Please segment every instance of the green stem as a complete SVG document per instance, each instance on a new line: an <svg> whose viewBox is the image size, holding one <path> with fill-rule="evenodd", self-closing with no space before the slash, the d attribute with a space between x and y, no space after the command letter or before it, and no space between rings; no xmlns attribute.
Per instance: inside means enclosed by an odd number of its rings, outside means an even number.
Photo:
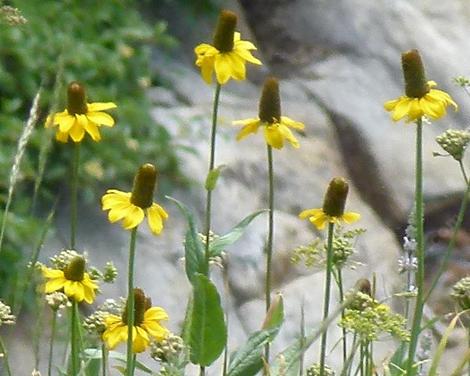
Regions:
<svg viewBox="0 0 470 376"><path fill-rule="evenodd" d="M205 376L205 368L204 366L200 366L200 372L199 376Z"/></svg>
<svg viewBox="0 0 470 376"><path fill-rule="evenodd" d="M102 376L106 376L107 372L107 350L105 344L103 343L101 347L102 357Z"/></svg>
<svg viewBox="0 0 470 376"><path fill-rule="evenodd" d="M80 143L74 143L74 152L72 168L72 175L71 198L71 218L70 241L70 245L71 249L75 249L76 239L77 217L77 205L78 183L78 177L80 154Z"/></svg>
<svg viewBox="0 0 470 376"><path fill-rule="evenodd" d="M469 180L464 166L462 160L457 161L459 162L459 166L461 171L466 184L468 185L469 184Z"/></svg>
<svg viewBox="0 0 470 376"><path fill-rule="evenodd" d="M268 185L269 183L268 204L269 211L268 220L268 235L266 247L266 265L265 288L265 311L268 312L271 304L272 266L273 243L274 227L274 179L273 158L272 147L267 144L268 173ZM269 356L270 346L268 341L265 347L265 354L266 362L269 362Z"/></svg>
<svg viewBox="0 0 470 376"><path fill-rule="evenodd" d="M53 310L53 313L51 325L50 345L49 347L48 368L48 376L52 376L52 372L53 354L54 350L55 334L56 330L57 312L56 310Z"/></svg>
<svg viewBox="0 0 470 376"><path fill-rule="evenodd" d="M330 298L331 284L331 279L333 267L333 247L334 227L334 223L329 223L328 228L327 251L327 263L326 268L325 289L324 298L323 317L323 321L327 320L329 313ZM320 376L324 376L325 372L325 364L327 341L327 329L322 333L321 342L320 369Z"/></svg>
<svg viewBox="0 0 470 376"><path fill-rule="evenodd" d="M407 363L407 375L411 376L414 374L413 365L418 342L423 314L424 302L424 236L423 179L422 146L422 120L420 117L416 123L416 181L415 191L416 239L417 243L416 250L416 254L418 266L416 276L417 294L409 347Z"/></svg>
<svg viewBox="0 0 470 376"><path fill-rule="evenodd" d="M437 285L437 283L447 267L450 257L454 249L457 240L457 236L459 231L462 226L467 207L469 203L470 197L470 182L466 179L467 185L466 190L464 193L457 217L456 224L455 222L450 240L443 258L438 270L434 277L430 288L423 301L426 302ZM464 177L465 179L465 171L463 168Z"/></svg>
<svg viewBox="0 0 470 376"><path fill-rule="evenodd" d="M133 347L133 337L134 315L135 315L134 308L134 273L135 251L136 246L137 230L138 226L131 230L130 246L129 250L128 273L128 288L127 311L127 326L128 330L127 347L127 352L126 375L129 376L133 376L134 371L133 362L134 358Z"/></svg>
<svg viewBox="0 0 470 376"><path fill-rule="evenodd" d="M217 124L218 114L219 100L221 88L221 84L217 84L215 89L213 105L212 120L211 134L210 145L209 168L209 175L215 166L216 135L217 131ZM206 242L205 247L205 258L208 275L209 271L210 251L209 253L210 245L211 215L212 193L212 189L207 189L206 203L205 230L205 238Z"/></svg>
<svg viewBox="0 0 470 376"><path fill-rule="evenodd" d="M12 375L9 363L9 359L7 350L5 345L1 336L0 337L0 350L3 355L3 357L4 369L7 375L7 376L11 376Z"/></svg>
<svg viewBox="0 0 470 376"><path fill-rule="evenodd" d="M467 334L468 336L468 347L470 350L470 328L469 326ZM468 365L468 376L470 376L470 360L469 358Z"/></svg>
<svg viewBox="0 0 470 376"><path fill-rule="evenodd" d="M341 305L344 301L344 292L343 285L342 270L339 266L337 269L337 279L339 295ZM347 332L345 328L343 326L342 330L342 334L343 354L343 364L346 362L347 358ZM343 321L344 317L344 308L341 312L341 318Z"/></svg>
<svg viewBox="0 0 470 376"><path fill-rule="evenodd" d="M78 311L77 302L72 298L71 317L71 324L70 331L71 335L70 339L71 351L71 372L72 376L78 375L79 367L79 359L78 338L77 328L78 324L78 314L77 316Z"/></svg>

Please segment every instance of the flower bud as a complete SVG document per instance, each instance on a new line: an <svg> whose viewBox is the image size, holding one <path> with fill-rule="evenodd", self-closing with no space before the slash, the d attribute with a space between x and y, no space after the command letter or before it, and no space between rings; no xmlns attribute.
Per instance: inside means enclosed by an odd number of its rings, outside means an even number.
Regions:
<svg viewBox="0 0 470 376"><path fill-rule="evenodd" d="M84 86L78 82L74 81L69 84L67 91L68 96L67 109L68 113L72 115L79 114L86 114L87 110L86 95Z"/></svg>
<svg viewBox="0 0 470 376"><path fill-rule="evenodd" d="M340 177L336 177L330 181L327 191L324 198L323 207L323 212L327 215L333 217L340 217L344 214L344 210L347 197L348 193L348 184L344 178Z"/></svg>
<svg viewBox="0 0 470 376"><path fill-rule="evenodd" d="M451 295L457 302L462 310L466 310L470 309L470 277L464 277L453 286Z"/></svg>
<svg viewBox="0 0 470 376"><path fill-rule="evenodd" d="M265 82L263 88L259 104L259 117L262 122L272 123L275 121L279 121L281 117L281 109L279 89L279 84L277 79L273 77L268 77Z"/></svg>
<svg viewBox="0 0 470 376"><path fill-rule="evenodd" d="M213 40L213 44L215 48L221 52L229 52L233 50L234 44L234 35L237 22L237 18L236 14L230 11L226 10L222 10L220 13Z"/></svg>
<svg viewBox="0 0 470 376"><path fill-rule="evenodd" d="M130 199L131 203L143 209L147 208L151 206L153 202L153 196L156 183L157 171L154 165L147 163L140 167L135 177L133 187L132 194Z"/></svg>
<svg viewBox="0 0 470 376"><path fill-rule="evenodd" d="M427 83L423 64L419 53L417 49L413 49L402 53L402 66L405 82L405 91L407 97L414 98L420 98L427 94L430 89Z"/></svg>
<svg viewBox="0 0 470 376"><path fill-rule="evenodd" d="M356 282L355 287L357 290L357 291L372 297L372 295L371 284L369 280L365 278L361 278Z"/></svg>
<svg viewBox="0 0 470 376"><path fill-rule="evenodd" d="M70 261L63 271L66 279L72 281L82 281L84 277L86 262L84 258L80 256L74 256Z"/></svg>

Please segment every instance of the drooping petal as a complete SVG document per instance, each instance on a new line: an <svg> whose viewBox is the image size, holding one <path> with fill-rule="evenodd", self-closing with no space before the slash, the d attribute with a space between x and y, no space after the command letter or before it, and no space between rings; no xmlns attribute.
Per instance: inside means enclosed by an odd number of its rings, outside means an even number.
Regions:
<svg viewBox="0 0 470 376"><path fill-rule="evenodd" d="M401 97L399 98L385 102L384 107L387 111L391 111L394 110L394 109L400 101Z"/></svg>
<svg viewBox="0 0 470 376"><path fill-rule="evenodd" d="M245 63L243 59L238 55L235 53L231 52L224 54L226 55L226 59L230 62L231 70L231 75L234 79L239 80L244 80L246 77L246 72Z"/></svg>
<svg viewBox="0 0 470 376"><path fill-rule="evenodd" d="M281 116L281 124L283 124L287 126L288 127L298 130L304 130L305 126L302 122L299 122L284 116Z"/></svg>
<svg viewBox="0 0 470 376"><path fill-rule="evenodd" d="M95 142L97 142L101 140L101 136L98 128L96 124L93 122L89 120L88 120L85 126L85 128L86 132L90 135Z"/></svg>
<svg viewBox="0 0 470 376"><path fill-rule="evenodd" d="M279 130L282 135L283 138L290 142L293 147L295 148L299 148L300 145L298 141L292 133L290 129L283 124L281 122L278 127Z"/></svg>
<svg viewBox="0 0 470 376"><path fill-rule="evenodd" d="M74 142L79 142L83 139L85 132L85 128L86 124L88 121L85 115L78 114L77 116L76 114L76 120L73 125L69 132L70 137L71 137Z"/></svg>
<svg viewBox="0 0 470 376"><path fill-rule="evenodd" d="M250 123L246 124L239 132L236 137L236 140L239 141L243 139L249 135L253 133L257 133L259 126L260 121L257 119L253 119L255 120Z"/></svg>
<svg viewBox="0 0 470 376"><path fill-rule="evenodd" d="M83 287L81 283L77 281L73 281L67 280L64 285L64 292L68 297L72 298L78 302L81 302L84 298L84 291Z"/></svg>
<svg viewBox="0 0 470 376"><path fill-rule="evenodd" d="M98 124L111 127L114 126L115 122L112 116L104 112L87 112L86 117L90 120L95 123Z"/></svg>
<svg viewBox="0 0 470 376"><path fill-rule="evenodd" d="M392 120L397 121L408 115L412 99L411 99L407 97L403 97L396 105L392 114Z"/></svg>
<svg viewBox="0 0 470 376"><path fill-rule="evenodd" d="M278 126L274 125L269 125L265 126L265 139L268 145L272 146L273 148L280 149L282 148L284 144L283 139L282 133L280 131Z"/></svg>
<svg viewBox="0 0 470 376"><path fill-rule="evenodd" d="M87 112L96 112L111 109L116 108L117 106L115 103L111 102L97 102L93 103L88 103L87 106Z"/></svg>
<svg viewBox="0 0 470 376"><path fill-rule="evenodd" d="M68 141L68 133L65 133L58 131L56 133L56 140L60 142L65 143Z"/></svg>
<svg viewBox="0 0 470 376"><path fill-rule="evenodd" d="M56 123L60 126L59 127L60 132L65 133L69 132L76 120L75 116L69 115L68 114L63 116L57 117L60 115L56 114L55 119Z"/></svg>
<svg viewBox="0 0 470 376"><path fill-rule="evenodd" d="M227 58L227 54L219 54L215 56L215 71L218 83L220 84L224 84L228 81L232 74L232 69L229 58Z"/></svg>
<svg viewBox="0 0 470 376"><path fill-rule="evenodd" d="M65 278L64 275L63 271L58 269L54 269L43 266L41 269L42 273L44 277L49 279L56 278Z"/></svg>
<svg viewBox="0 0 470 376"><path fill-rule="evenodd" d="M64 286L67 280L63 277L61 278L55 278L50 280L46 282L44 289L44 291L46 294L51 293L55 291L61 290Z"/></svg>
<svg viewBox="0 0 470 376"><path fill-rule="evenodd" d="M122 225L127 230L134 228L141 223L144 218L144 213L143 209L132 204L123 220Z"/></svg>
<svg viewBox="0 0 470 376"><path fill-rule="evenodd" d="M323 214L323 210L320 208L316 208L312 209L308 209L303 211L299 214L299 216L301 219L306 219L313 216L316 217Z"/></svg>
<svg viewBox="0 0 470 376"><path fill-rule="evenodd" d="M319 230L323 230L328 222L329 222L329 217L325 214L323 214L317 217L310 217L309 219L312 224Z"/></svg>
<svg viewBox="0 0 470 376"><path fill-rule="evenodd" d="M135 353L139 353L145 351L145 350L148 346L150 341L148 334L144 329L137 326L134 326L133 331L133 352Z"/></svg>
<svg viewBox="0 0 470 376"><path fill-rule="evenodd" d="M345 223L350 224L355 222L359 220L361 216L359 213L351 212L345 212L342 216L341 218Z"/></svg>
<svg viewBox="0 0 470 376"><path fill-rule="evenodd" d="M147 209L146 208L147 213L147 217L149 226L152 232L156 235L160 234L163 228L163 220L157 206L153 206L157 204L153 204L152 206Z"/></svg>
<svg viewBox="0 0 470 376"><path fill-rule="evenodd" d="M214 69L214 57L207 57L202 62L200 66L201 68L201 75L203 79L207 84L211 84L212 82L212 77Z"/></svg>
<svg viewBox="0 0 470 376"><path fill-rule="evenodd" d="M144 321L157 321L168 320L169 318L167 313L163 308L159 307L151 307L144 312Z"/></svg>
<svg viewBox="0 0 470 376"><path fill-rule="evenodd" d="M102 202L103 210L107 210L119 204L130 203L131 192L123 192L118 190L112 189L109 190L108 189L106 193L102 198Z"/></svg>

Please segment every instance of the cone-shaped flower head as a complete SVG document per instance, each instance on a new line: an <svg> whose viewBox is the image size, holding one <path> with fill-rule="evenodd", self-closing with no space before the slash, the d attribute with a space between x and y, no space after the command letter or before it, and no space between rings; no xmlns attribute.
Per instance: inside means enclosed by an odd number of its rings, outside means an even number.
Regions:
<svg viewBox="0 0 470 376"><path fill-rule="evenodd" d="M101 136L99 130L100 125L111 127L114 126L114 119L108 114L101 111L117 107L113 102L101 103L87 103L85 89L83 85L77 82L73 82L68 85L67 92L67 108L62 112L55 113L48 116L45 124L45 128L58 126L56 137L57 141L66 143L70 137L73 142L77 143L82 141L87 132L94 141L101 141Z"/></svg>
<svg viewBox="0 0 470 376"><path fill-rule="evenodd" d="M259 127L264 127L264 134L266 143L272 147L280 150L284 145L285 139L295 148L299 148L299 142L293 134L290 128L297 130L304 130L304 124L293 120L287 117L281 115L281 108L279 88L279 84L277 78L270 77L265 80L259 104L259 117L235 121L233 124L238 125L243 125L237 136L237 140L241 140L251 134L257 133Z"/></svg>
<svg viewBox="0 0 470 376"><path fill-rule="evenodd" d="M102 206L103 210L109 210L108 219L113 223L122 220L122 226L128 230L132 229L139 225L143 220L147 216L149 226L152 232L156 235L160 234L163 228L163 221L167 219L168 215L162 207L153 201L153 196L156 183L157 172L155 166L148 163L140 167L135 177L132 192L124 192L114 189L107 190L106 194L102 198Z"/></svg>
<svg viewBox="0 0 470 376"><path fill-rule="evenodd" d="M45 287L45 292L46 294L62 290L71 299L73 299L78 302L84 301L90 304L94 301L98 287L96 283L92 280L86 270L86 262L83 256L74 256L64 268L63 270L57 269L52 269L45 266L42 267L42 274L47 280Z"/></svg>
<svg viewBox="0 0 470 376"><path fill-rule="evenodd" d="M405 82L405 95L393 100L389 101L384 104L385 109L392 112L392 120L397 121L403 118L408 122L414 121L424 116L436 119L443 117L446 113L447 106L452 105L457 110L457 105L446 92L432 88L438 85L433 81L426 81L424 66L418 50L414 49L402 54L402 66Z"/></svg>
<svg viewBox="0 0 470 376"><path fill-rule="evenodd" d="M147 297L141 289L134 289L134 314L133 339L133 352L136 353L142 352L149 347L151 340L160 342L166 338L169 332L166 328L161 325L161 321L169 320L166 311L159 307L152 307L151 300ZM103 333L102 338L109 349L114 349L120 343L126 342L128 337L127 320L128 309L126 303L126 308L121 316L110 314L106 317L105 322L106 329Z"/></svg>
<svg viewBox="0 0 470 376"><path fill-rule="evenodd" d="M212 78L214 70L218 84L226 84L230 78L237 80L244 80L246 77L246 62L261 65L261 62L251 54L250 50L256 50L256 48L251 42L240 40L240 33L235 32L237 21L237 17L235 13L226 10L222 10L219 17L213 40L213 45L204 43L199 45L195 48L196 60L195 64L201 68L201 74L205 82L209 84L212 82Z"/></svg>
<svg viewBox="0 0 470 376"><path fill-rule="evenodd" d="M349 188L346 179L339 177L337 177L331 180L324 198L323 208L310 209L302 211L298 216L302 219L308 219L317 229L321 230L325 228L326 223L331 223L340 224L342 221L348 224L353 223L360 219L360 214L353 212L344 212L345 205Z"/></svg>

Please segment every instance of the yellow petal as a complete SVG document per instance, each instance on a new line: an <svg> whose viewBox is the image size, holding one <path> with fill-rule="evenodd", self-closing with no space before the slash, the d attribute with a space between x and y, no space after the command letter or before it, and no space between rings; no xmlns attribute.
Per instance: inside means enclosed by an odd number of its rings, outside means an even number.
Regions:
<svg viewBox="0 0 470 376"><path fill-rule="evenodd" d="M97 124L103 125L111 127L114 126L115 122L112 116L104 112L87 112L86 116L87 116L88 119Z"/></svg>
<svg viewBox="0 0 470 376"><path fill-rule="evenodd" d="M299 143L288 127L281 123L278 127L280 132L281 132L283 138L290 142L293 147L295 148L299 148Z"/></svg>
<svg viewBox="0 0 470 376"><path fill-rule="evenodd" d="M305 219L309 217L318 217L318 216L323 214L323 210L320 208L315 208L313 209L309 209L302 211L299 215L299 216L301 219Z"/></svg>
<svg viewBox="0 0 470 376"><path fill-rule="evenodd" d="M288 127L298 130L304 130L305 126L303 123L295 121L287 117L283 116L281 116L281 124L283 124L287 126Z"/></svg>
<svg viewBox="0 0 470 376"><path fill-rule="evenodd" d="M413 121L423 116L423 111L420 105L420 100L419 98L415 98L410 102L410 106L408 114L408 119L409 121Z"/></svg>
<svg viewBox="0 0 470 376"><path fill-rule="evenodd" d="M56 134L56 140L60 142L65 143L68 141L68 133L64 133L59 131Z"/></svg>
<svg viewBox="0 0 470 376"><path fill-rule="evenodd" d="M396 105L392 114L392 120L397 121L408 115L412 99L411 99L407 97L403 97Z"/></svg>
<svg viewBox="0 0 470 376"><path fill-rule="evenodd" d="M156 235L160 234L163 228L163 221L159 211L158 208L152 205L152 206L147 209L146 208L147 213L147 217L149 226L152 232Z"/></svg>
<svg viewBox="0 0 470 376"><path fill-rule="evenodd" d="M71 137L74 142L79 142L83 139L85 132L85 128L86 124L88 121L85 115L78 114L77 116L76 114L76 120L73 125L69 132L70 137Z"/></svg>
<svg viewBox="0 0 470 376"><path fill-rule="evenodd" d="M230 62L231 70L231 75L234 79L239 80L244 80L246 77L246 72L245 63L243 59L238 55L235 53L231 52L224 54L226 55L226 59Z"/></svg>
<svg viewBox="0 0 470 376"><path fill-rule="evenodd" d="M282 134L279 129L278 126L269 125L265 127L265 139L268 145L272 146L273 148L280 149L283 147L283 138Z"/></svg>
<svg viewBox="0 0 470 376"><path fill-rule="evenodd" d="M84 291L83 287L81 283L77 281L71 281L67 280L64 285L64 293L69 297L74 299L78 302L81 302L84 298Z"/></svg>
<svg viewBox="0 0 470 376"><path fill-rule="evenodd" d="M134 205L131 205L131 206L128 211L128 212L124 218L122 224L124 228L128 230L134 228L141 223L144 218L144 212L141 208Z"/></svg>
<svg viewBox="0 0 470 376"><path fill-rule="evenodd" d="M149 337L146 331L143 329L139 327L134 326L133 335L133 352L135 353L139 353L145 351L145 350L148 346L150 341Z"/></svg>
<svg viewBox="0 0 470 376"><path fill-rule="evenodd" d="M157 321L168 320L169 318L167 313L163 308L159 307L151 307L144 312L144 321Z"/></svg>
<svg viewBox="0 0 470 376"><path fill-rule="evenodd" d="M101 136L98 128L96 124L93 122L89 120L88 120L85 126L85 128L86 132L90 135L95 142L97 142L101 140Z"/></svg>
<svg viewBox="0 0 470 376"><path fill-rule="evenodd" d="M64 286L67 280L63 277L61 278L57 278L49 280L45 285L44 292L47 294L56 291L61 290Z"/></svg>
<svg viewBox="0 0 470 376"><path fill-rule="evenodd" d="M360 215L359 213L351 212L345 212L341 218L345 223L350 224L355 222L359 220L361 216Z"/></svg>
<svg viewBox="0 0 470 376"><path fill-rule="evenodd" d="M203 79L207 84L211 84L212 82L212 77L214 69L214 58L212 57L208 57L210 58L205 58L203 62L201 64L201 75Z"/></svg>
<svg viewBox="0 0 470 376"><path fill-rule="evenodd" d="M315 218L316 217L313 217L309 218L310 222L319 230L323 230L325 227L326 223L330 222L329 221L329 217L327 215L323 214Z"/></svg>
<svg viewBox="0 0 470 376"><path fill-rule="evenodd" d="M94 103L88 103L87 106L87 112L96 112L105 110L115 108L117 107L115 103L111 102L98 102Z"/></svg>
<svg viewBox="0 0 470 376"><path fill-rule="evenodd" d="M69 132L76 120L75 116L69 115L68 114L64 116L59 117L59 113L55 115L56 122L59 126L59 128L60 132L65 133Z"/></svg>
<svg viewBox="0 0 470 376"><path fill-rule="evenodd" d="M215 71L218 83L221 84L225 84L230 78L232 74L232 69L229 58L227 58L227 54L222 53L215 56Z"/></svg>
<svg viewBox="0 0 470 376"><path fill-rule="evenodd" d="M399 98L385 102L384 107L387 111L392 111L400 101L401 98Z"/></svg>
<svg viewBox="0 0 470 376"><path fill-rule="evenodd" d="M41 269L42 273L45 278L50 278L48 279L55 278L65 278L62 270L54 269L49 268L45 266L44 265Z"/></svg>
<svg viewBox="0 0 470 376"><path fill-rule="evenodd" d="M253 133L257 133L259 126L260 121L256 119L253 122L249 123L242 128L239 132L236 137L236 140L239 141L245 138L249 135Z"/></svg>

